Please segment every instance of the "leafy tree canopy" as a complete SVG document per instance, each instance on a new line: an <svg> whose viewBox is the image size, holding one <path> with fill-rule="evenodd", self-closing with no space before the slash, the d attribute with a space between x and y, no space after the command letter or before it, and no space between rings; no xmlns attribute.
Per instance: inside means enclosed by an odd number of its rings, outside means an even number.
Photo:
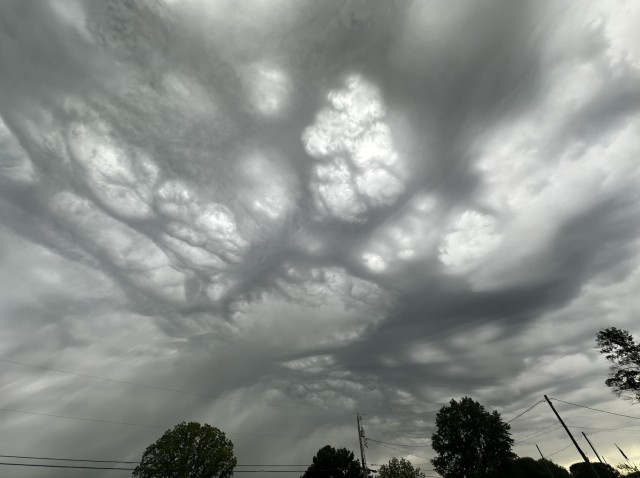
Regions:
<svg viewBox="0 0 640 478"><path fill-rule="evenodd" d="M616 466L621 476L624 476L624 478L640 478L640 471L635 465L633 466L627 463L621 463Z"/></svg>
<svg viewBox="0 0 640 478"><path fill-rule="evenodd" d="M545 462L551 470L554 478L570 478L571 476L567 469L557 464L550 460L544 460L540 459L539 462L543 463Z"/></svg>
<svg viewBox="0 0 640 478"><path fill-rule="evenodd" d="M138 478L230 478L233 474L233 470L237 462L233 452L233 444L222 431L207 424L202 425L196 422L187 423L183 422L166 432L154 443L147 447L140 463L133 472L133 477Z"/></svg>
<svg viewBox="0 0 640 478"><path fill-rule="evenodd" d="M301 478L362 478L362 468L360 462L354 457L354 453L345 448L336 449L327 444L317 452L316 456L313 457L313 462Z"/></svg>
<svg viewBox="0 0 640 478"><path fill-rule="evenodd" d="M399 460L394 457L385 465L381 466L377 475L380 478L425 478L425 474L421 472L419 467L415 467L407 460L402 458Z"/></svg>
<svg viewBox="0 0 640 478"><path fill-rule="evenodd" d="M550 470L554 478L571 478L570 473L564 468L548 460L540 459L536 460L530 457L518 457L507 465L505 475L511 478L530 478L538 476L541 477L549 477Z"/></svg>
<svg viewBox="0 0 640 478"><path fill-rule="evenodd" d="M636 401L640 401L640 344L636 344L632 335L628 332L614 327L599 330L596 339L597 346L600 352L613 364L610 369L609 378L604 382L619 396L625 396Z"/></svg>
<svg viewBox="0 0 640 478"><path fill-rule="evenodd" d="M511 450L513 440L510 435L510 426L501 419L500 415L497 411L487 412L482 405L468 397L464 397L458 402L452 399L449 405L442 407L436 416L436 431L432 436L432 447L438 456L431 461L436 471L445 478L484 478L494 475L503 474L506 465L516 457Z"/></svg>
<svg viewBox="0 0 640 478"><path fill-rule="evenodd" d="M590 466L584 462L578 462L571 465L569 469L571 473L572 478L594 478L594 476ZM620 473L609 465L596 462L592 464L600 478L620 478Z"/></svg>
<svg viewBox="0 0 640 478"><path fill-rule="evenodd" d="M528 478L539 474L541 476L548 476L548 473L543 463L540 463L536 460L530 457L518 457L507 465L506 470L509 471L505 474L511 478Z"/></svg>

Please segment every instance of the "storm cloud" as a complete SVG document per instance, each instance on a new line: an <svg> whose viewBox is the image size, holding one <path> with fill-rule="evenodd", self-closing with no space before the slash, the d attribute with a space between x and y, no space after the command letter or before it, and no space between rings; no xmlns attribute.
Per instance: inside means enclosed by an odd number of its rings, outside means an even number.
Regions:
<svg viewBox="0 0 640 478"><path fill-rule="evenodd" d="M324 443L356 449L355 412L363 412L367 435L379 441L424 446L400 450L415 463L428 462L435 411L450 399L469 395L510 419L546 395L637 417L640 409L614 397L604 385L608 365L593 348L596 332L613 325L640 335L640 165L640 7L630 2L557 3L493 1L453 4L440 1L100 1L37 1L4 1L0 6L0 349L2 448L4 454L134 461L163 430L182 420L206 421L230 434L240 464L306 464ZM576 431L589 429L604 456L615 462L613 442L640 461L637 421L557 404ZM512 424L518 455L535 456L532 435L549 455L567 444L544 403ZM377 465L401 453L370 442L367 461ZM55 471L11 468L11 476L69 476L70 470ZM551 457L564 465L579 460L573 450Z"/></svg>

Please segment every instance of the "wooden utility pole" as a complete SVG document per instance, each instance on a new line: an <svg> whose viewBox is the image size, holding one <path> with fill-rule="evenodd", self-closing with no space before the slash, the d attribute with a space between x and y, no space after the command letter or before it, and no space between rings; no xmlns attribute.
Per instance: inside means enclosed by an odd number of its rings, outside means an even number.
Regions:
<svg viewBox="0 0 640 478"><path fill-rule="evenodd" d="M538 450L544 464L551 478L554 478L554 476L549 466L538 445L536 443L535 445Z"/></svg>
<svg viewBox="0 0 640 478"><path fill-rule="evenodd" d="M581 449L562 419L549 399L547 395L544 395L544 397L547 402L563 427L573 443L576 448L582 457L585 463L587 463L593 474L595 478L600 478L597 472L591 463L586 455Z"/></svg>
<svg viewBox="0 0 640 478"><path fill-rule="evenodd" d="M603 463L603 461L593 445L587 436L583 431L582 434L598 459L601 462L599 463Z"/></svg>
<svg viewBox="0 0 640 478"><path fill-rule="evenodd" d="M634 467L632 468L636 471L638 471L638 468L633 461L632 462L618 445L614 443L614 444L628 463Z"/></svg>
<svg viewBox="0 0 640 478"><path fill-rule="evenodd" d="M364 430L361 423L362 417L358 412L357 417L357 422L359 443L361 455L362 474L362 478L367 478L368 475L364 449L365 445L365 437Z"/></svg>

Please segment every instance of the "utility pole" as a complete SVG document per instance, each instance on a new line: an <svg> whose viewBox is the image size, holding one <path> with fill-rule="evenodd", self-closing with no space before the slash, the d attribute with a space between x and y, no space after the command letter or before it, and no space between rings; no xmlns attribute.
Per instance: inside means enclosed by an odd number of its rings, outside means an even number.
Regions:
<svg viewBox="0 0 640 478"><path fill-rule="evenodd" d="M583 431L582 434L598 459L601 462L599 463L603 463L603 461L593 445L587 436Z"/></svg>
<svg viewBox="0 0 640 478"><path fill-rule="evenodd" d="M536 443L535 445L538 450L544 464L551 478L554 478L554 476L549 466L538 445Z"/></svg>
<svg viewBox="0 0 640 478"><path fill-rule="evenodd" d="M614 444L618 449L627 462L631 464L629 465L632 465L634 470L638 472L638 468L633 461L632 462L618 445L614 443Z"/></svg>
<svg viewBox="0 0 640 478"><path fill-rule="evenodd" d="M366 445L366 440L364 430L361 423L362 417L358 412L357 417L357 422L359 443L361 455L362 473L362 478L367 478L368 475L367 470L364 448Z"/></svg>
<svg viewBox="0 0 640 478"><path fill-rule="evenodd" d="M544 397L547 402L563 427L573 443L576 448L582 457L584 461L589 466L595 478L600 478L597 472L591 463L588 458L581 449L562 419L549 399L547 395L544 395Z"/></svg>

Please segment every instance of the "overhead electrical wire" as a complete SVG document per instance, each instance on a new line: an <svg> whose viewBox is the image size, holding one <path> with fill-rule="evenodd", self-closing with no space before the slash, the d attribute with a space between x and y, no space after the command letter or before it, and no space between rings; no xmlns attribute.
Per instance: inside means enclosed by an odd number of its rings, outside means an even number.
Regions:
<svg viewBox="0 0 640 478"><path fill-rule="evenodd" d="M612 412L591 407L570 402L559 399L558 398L550 397L550 399L574 406L604 413L623 417L633 419L640 420L640 417L627 415L614 412Z"/></svg>
<svg viewBox="0 0 640 478"><path fill-rule="evenodd" d="M218 400L243 403L261 405L273 407L305 409L311 409L326 412L331 411L318 407L303 405L292 405L239 399L225 398L218 397L214 395L164 387L105 377L89 374L59 369L12 360L4 358L0 358L0 362L27 367L65 374L109 382L144 388L154 390L207 398L213 398Z"/></svg>
<svg viewBox="0 0 640 478"><path fill-rule="evenodd" d="M38 412L0 407L0 411L4 411L8 412L34 415L57 418L104 423L141 427L149 428L168 429L173 427L173 425L154 425L129 422L122 422L103 419L88 418ZM313 435L309 436L299 435L286 435L270 434L239 432L232 432L226 432L224 433L231 435L259 436L268 437L291 438L302 438L335 439L350 439L350 437Z"/></svg>
<svg viewBox="0 0 640 478"><path fill-rule="evenodd" d="M403 444L391 443L367 437L367 440L382 444L385 444L395 446L404 447L421 448L427 445L413 445Z"/></svg>
<svg viewBox="0 0 640 478"><path fill-rule="evenodd" d="M546 426L533 431L526 432L522 433L518 436L513 437L516 442L518 441L525 440L531 436L532 436L538 433L549 429L558 426L558 422L554 422Z"/></svg>
<svg viewBox="0 0 640 478"><path fill-rule="evenodd" d="M132 386L173 393L211 398L218 400L285 408L312 409L326 412L330 411L318 407L244 400L240 399L222 398L209 394L188 391L116 379L21 362L0 357L0 362L34 368L59 373ZM169 428L166 426L115 421L102 419L79 417L4 408L0 408L0 411L85 421L151 428ZM612 415L638 420L640 417L613 412L578 404L553 397L549 399L570 405ZM427 459L426 457L409 453L393 448L391 446L418 448L425 445L411 445L385 442L380 440L368 438L368 440L395 451L420 458ZM124 468L94 467L55 465L0 463L0 465L15 466L45 466L67 468L100 469L131 470ZM287 438L346 438L344 437L312 436L287 436L272 434L260 434L236 432L227 432L231 435L269 436ZM521 443L541 436L561 428L561 425L540 433L536 432L524 436L514 442L514 444ZM107 460L90 460L47 458L36 458L46 460L71 461L101 463L135 463ZM540 399L525 410L506 422L510 423L520 418L545 401ZM32 458L18 456L0 455L0 457L11 458ZM623 431L634 432L631 430L609 429L600 429L600 430ZM597 429L594 427L581 427L573 426L572 428ZM547 456L551 456L569 447L566 447ZM302 466L300 465L280 465L284 466ZM247 470L236 472L252 472ZM247 467L252 465L237 465ZM257 465L261 466L272 466L270 465Z"/></svg>
<svg viewBox="0 0 640 478"><path fill-rule="evenodd" d="M545 456L545 458L547 458L555 455L567 449L572 446L573 446L573 443L570 443L570 444L552 453Z"/></svg>
<svg viewBox="0 0 640 478"><path fill-rule="evenodd" d="M640 430L631 430L623 428L612 428L596 427L592 427L576 426L572 425L567 427L569 428L582 429L593 430L597 430L598 432L611 431L621 432L636 433L640 433Z"/></svg>
<svg viewBox="0 0 640 478"><path fill-rule="evenodd" d="M64 374L108 382L121 384L154 390L206 398L212 398L216 400L260 405L283 408L304 409L308 409L327 413L346 412L352 412L349 410L332 410L310 405L298 405L248 400L216 397L215 395L152 385L100 376L96 375L66 370L23 362L0 357L0 362ZM393 410L381 411L383 410L373 411L369 410L368 413L375 413L379 412L388 413L406 413L404 412L394 412ZM434 414L440 410L429 410L417 413L422 414Z"/></svg>
<svg viewBox="0 0 640 478"><path fill-rule="evenodd" d="M131 461L109 460L80 459L72 458L65 458L43 457L32 456L12 455L4 455L0 454L0 458L30 459L35 460L57 461L80 462L105 463L135 464L139 464L139 461Z"/></svg>
<svg viewBox="0 0 640 478"><path fill-rule="evenodd" d="M382 443L367 438L367 440L370 440L384 447L395 451L401 453L408 455L409 455L427 460L429 460L429 458L404 451Z"/></svg>
<svg viewBox="0 0 640 478"><path fill-rule="evenodd" d="M557 425L557 426L546 431L536 434L533 435L526 438L522 438L514 442L514 444L525 442L527 442L531 440L555 431L559 430L563 426L561 425Z"/></svg>
<svg viewBox="0 0 640 478"><path fill-rule="evenodd" d="M92 418L76 417L64 415L38 412L0 407L0 411L3 411L15 413L35 415L49 417L85 421L114 424L132 426L150 428L156 428L165 429L170 427L158 425L141 424L129 422L122 422L103 419Z"/></svg>
<svg viewBox="0 0 640 478"><path fill-rule="evenodd" d="M234 469L234 473L304 473L307 469L307 465L261 465L236 465L235 468L242 467L262 468L254 470L240 470ZM49 464L27 463L0 462L0 465L11 466L17 466L64 469L82 469L105 470L133 471L135 468L114 467L83 465L59 465ZM121 461L111 460L87 460L43 457L22 456L12 455L0 455L0 457L40 460L53 460L79 462L110 463L137 464L138 462ZM333 468L329 469L322 469L316 471L332 471L341 470L344 468ZM261 469L269 467L285 468L287 467L303 469Z"/></svg>
<svg viewBox="0 0 640 478"><path fill-rule="evenodd" d="M0 458L7 458L24 459L35 460L56 461L79 462L102 463L136 464L139 464L139 461L108 460L85 459L71 458L49 457L18 455L8 455L0 454ZM299 468L309 466L304 464L238 464L234 467L250 467L254 468L267 467L294 467Z"/></svg>
<svg viewBox="0 0 640 478"><path fill-rule="evenodd" d="M80 469L103 470L132 471L136 468L109 467L87 466L63 465L29 464L31 463L16 463L0 462L0 466L12 466L35 467L46 468L69 469ZM256 470L234 470L233 473L303 473L307 471L306 469L300 470L262 470L264 469ZM333 470L318 470L321 471L335 471Z"/></svg>
<svg viewBox="0 0 640 478"><path fill-rule="evenodd" d="M0 465L7 466L17 466L32 467L72 469L81 469L104 470L134 471L134 468L110 467L89 466L71 465L59 465L41 464L19 463L0 462Z"/></svg>
<svg viewBox="0 0 640 478"><path fill-rule="evenodd" d="M524 411L513 418L507 421L506 423L510 423L514 421L527 413L535 408L539 404L544 402L544 400L539 400Z"/></svg>

